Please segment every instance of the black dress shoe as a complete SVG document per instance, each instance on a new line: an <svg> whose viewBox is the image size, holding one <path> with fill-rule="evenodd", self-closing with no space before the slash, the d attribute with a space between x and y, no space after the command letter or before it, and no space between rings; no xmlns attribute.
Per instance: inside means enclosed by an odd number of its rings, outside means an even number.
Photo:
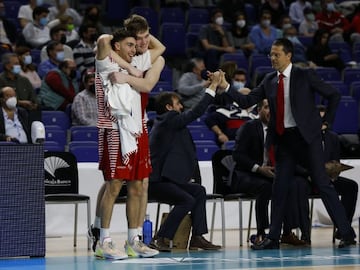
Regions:
<svg viewBox="0 0 360 270"><path fill-rule="evenodd" d="M354 239L346 240L342 239L339 244L338 247L339 248L343 248L348 247L354 245L356 245L356 241Z"/></svg>
<svg viewBox="0 0 360 270"><path fill-rule="evenodd" d="M273 240L268 238L264 238L261 242L253 244L251 247L254 250L274 249L279 249L279 241L277 240Z"/></svg>

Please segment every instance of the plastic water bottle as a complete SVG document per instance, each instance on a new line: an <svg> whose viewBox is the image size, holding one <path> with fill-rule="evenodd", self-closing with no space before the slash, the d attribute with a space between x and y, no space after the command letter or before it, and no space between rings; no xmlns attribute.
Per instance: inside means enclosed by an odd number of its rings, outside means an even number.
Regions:
<svg viewBox="0 0 360 270"><path fill-rule="evenodd" d="M152 221L151 223L149 214L146 214L144 223L143 224L143 242L147 245L149 245L152 239Z"/></svg>

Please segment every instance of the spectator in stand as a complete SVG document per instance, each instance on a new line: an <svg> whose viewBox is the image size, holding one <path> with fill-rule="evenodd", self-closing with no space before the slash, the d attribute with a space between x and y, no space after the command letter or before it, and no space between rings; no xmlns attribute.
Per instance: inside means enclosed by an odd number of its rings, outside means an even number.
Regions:
<svg viewBox="0 0 360 270"><path fill-rule="evenodd" d="M46 51L48 55L48 60L46 60L40 63L38 67L38 73L40 77L40 78L44 78L47 73L51 70L57 68L60 63L65 60L64 53L63 45L61 42L55 41L51 41L47 46Z"/></svg>
<svg viewBox="0 0 360 270"><path fill-rule="evenodd" d="M199 58L192 58L187 64L185 71L181 76L179 80L177 89L182 98L182 102L185 110L191 109L201 100L205 93L205 89L209 86L210 82L205 78L203 78L202 74L206 73L206 68L203 59Z"/></svg>
<svg viewBox="0 0 360 270"><path fill-rule="evenodd" d="M82 22L82 18L76 10L72 8L70 8L67 0L55 0L55 2L56 6L53 6L49 8L49 19L52 20L58 18L63 15L67 15L73 18L74 25L77 27L79 27L80 26Z"/></svg>
<svg viewBox="0 0 360 270"><path fill-rule="evenodd" d="M42 0L30 0L28 5L21 5L18 12L18 17L21 28L24 28L29 22L33 22L33 12L34 8L38 6L42 6L44 3L44 1Z"/></svg>
<svg viewBox="0 0 360 270"><path fill-rule="evenodd" d="M9 52L13 51L14 46L17 39L17 33L16 26L10 21L6 19L5 3L1 0L0 3L0 53ZM6 4L9 5L8 1Z"/></svg>
<svg viewBox="0 0 360 270"><path fill-rule="evenodd" d="M79 72L81 73L85 70L90 68L94 68L95 62L95 54L94 50L98 36L98 33L95 25L88 25L82 24L79 30L79 34L81 39L79 43L75 47L73 50L74 54L74 59L76 63Z"/></svg>
<svg viewBox="0 0 360 270"><path fill-rule="evenodd" d="M64 54L64 58L68 58L73 59L73 50L69 46L65 44L66 42L66 29L64 25L57 25L50 30L50 35L51 41L55 41L59 42L64 45L63 46ZM41 62L43 62L49 59L47 52L47 46L42 46L40 58L41 56Z"/></svg>
<svg viewBox="0 0 360 270"><path fill-rule="evenodd" d="M260 8L260 12L261 14L264 10L268 10L270 12L271 16L271 24L275 26L276 27L280 27L281 22L281 18L285 15L287 15L287 12L284 5L282 1L278 0L266 0L264 4L262 4Z"/></svg>
<svg viewBox="0 0 360 270"><path fill-rule="evenodd" d="M19 59L19 60L21 67L20 75L26 77L30 82L35 90L40 88L41 84L41 80L37 72L37 68L36 65L34 65L32 61L32 57L30 53L30 48L28 47L22 46L18 46L15 51Z"/></svg>
<svg viewBox="0 0 360 270"><path fill-rule="evenodd" d="M271 15L270 11L266 10L263 10L260 16L260 23L252 27L252 28L249 34L250 41L254 43L255 45L255 49L254 51L261 54L268 55L270 51L273 42L277 38L278 34L278 33L277 29L273 26L271 24Z"/></svg>
<svg viewBox="0 0 360 270"><path fill-rule="evenodd" d="M315 15L312 9L310 8L305 8L303 12L304 12L304 20L300 23L299 28L299 34L306 37L313 37L315 33L318 29L319 28L317 23L315 20Z"/></svg>
<svg viewBox="0 0 360 270"><path fill-rule="evenodd" d="M27 43L34 48L40 48L50 41L50 29L56 25L60 24L60 20L57 19L49 22L48 16L49 12L48 8L40 6L36 6L33 11L33 22L28 23L23 29L22 33Z"/></svg>
<svg viewBox="0 0 360 270"><path fill-rule="evenodd" d="M41 102L42 109L49 110L60 110L65 111L67 105L72 103L75 96L79 91L77 82L76 77L76 65L73 59L66 59L60 63L57 69L52 70L48 72L43 80L40 90L39 95L39 99Z"/></svg>
<svg viewBox="0 0 360 270"><path fill-rule="evenodd" d="M94 71L88 71L84 73L84 89L76 95L73 101L72 106L71 115L72 121L72 125L96 126L97 122L97 105L95 93L95 75Z"/></svg>
<svg viewBox="0 0 360 270"><path fill-rule="evenodd" d="M360 5L359 3L355 9L354 14L349 27L350 37L350 41L353 43L360 42Z"/></svg>
<svg viewBox="0 0 360 270"><path fill-rule="evenodd" d="M99 7L95 5L89 5L85 10L84 16L82 24L86 24L95 25L97 30L97 33L100 34L105 33L103 23L102 25L101 18L101 11Z"/></svg>
<svg viewBox="0 0 360 270"><path fill-rule="evenodd" d="M4 71L0 75L0 87L11 86L16 92L17 100L17 105L22 107L30 111L34 111L38 109L38 103L36 95L32 85L27 78L20 75L21 69L20 63L17 54L13 53L7 53L2 56L2 63Z"/></svg>
<svg viewBox="0 0 360 270"><path fill-rule="evenodd" d="M344 34L348 29L350 25L349 22L342 13L336 10L335 4L335 0L321 0L321 5L322 11L316 14L316 20L320 29L326 30L330 34L329 39L332 41L344 41Z"/></svg>
<svg viewBox="0 0 360 270"><path fill-rule="evenodd" d="M245 8L245 1L243 0L220 0L218 1L217 2L217 7L221 10L223 11L224 19L227 22L231 22L235 20L237 16L237 12L244 12Z"/></svg>
<svg viewBox="0 0 360 270"><path fill-rule="evenodd" d="M231 35L232 33L231 39L231 43L236 50L240 50L243 51L246 56L252 55L251 54L255 47L254 43L251 42L248 35L249 35L248 27L247 26L246 17L244 12L237 12L235 17L233 21L232 22Z"/></svg>
<svg viewBox="0 0 360 270"><path fill-rule="evenodd" d="M73 49L79 42L80 38L76 28L73 22L73 18L70 16L64 14L60 16L60 19L63 25L65 25L66 31L65 33L66 37L66 44L72 48Z"/></svg>
<svg viewBox="0 0 360 270"><path fill-rule="evenodd" d="M204 57L206 66L210 71L214 71L218 69L219 65L220 58L223 53L231 53L235 52L235 48L230 44L231 35L223 26L224 20L222 11L219 9L214 9L211 14L211 22L208 24L202 27L199 34L200 46L198 53Z"/></svg>
<svg viewBox="0 0 360 270"><path fill-rule="evenodd" d="M280 24L279 28L277 28L278 33L278 37L280 38L283 37L284 33L285 30L292 27L292 24L290 16L286 15L285 15L281 18L280 23Z"/></svg>
<svg viewBox="0 0 360 270"><path fill-rule="evenodd" d="M304 12L303 12L305 8L312 8L312 4L310 2L303 0L297 0L290 4L289 11L289 15L291 19L293 24L299 25L304 19Z"/></svg>
<svg viewBox="0 0 360 270"><path fill-rule="evenodd" d="M313 44L308 47L307 54L307 58L318 66L325 67L334 67L338 70L341 71L346 67L342 60L337 53L332 52L332 51L328 44L329 40L329 33L323 29L319 29L315 34L313 38Z"/></svg>

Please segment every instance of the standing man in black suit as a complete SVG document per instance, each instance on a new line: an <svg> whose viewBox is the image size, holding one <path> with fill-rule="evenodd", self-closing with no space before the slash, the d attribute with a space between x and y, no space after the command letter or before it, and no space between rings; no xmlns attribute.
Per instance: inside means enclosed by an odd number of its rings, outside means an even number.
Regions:
<svg viewBox="0 0 360 270"><path fill-rule="evenodd" d="M287 39L276 39L271 47L270 56L273 67L276 71L267 74L261 83L247 95L242 95L234 89L230 89L229 85L224 78L220 86L242 107L247 108L266 98L270 107L270 119L266 145L275 145L275 158L276 162L272 198L272 207L271 224L269 234L262 242L253 245L251 249L278 249L282 223L284 218L286 200L289 189L290 183L294 176L296 164L302 164L309 169L310 175L317 187L329 215L338 228L342 238L339 245L340 248L356 244L355 233L348 220L343 207L339 200L338 195L326 174L322 145L321 129L329 127L333 121L340 98L339 92L330 85L326 83L317 76L314 70L298 68L292 65L291 60L293 53L293 44ZM315 105L315 92L327 100L328 109L322 120Z"/></svg>
<svg viewBox="0 0 360 270"><path fill-rule="evenodd" d="M163 203L174 205L167 218L161 226L156 237L156 243L152 246L162 251L169 251L169 246L166 244L165 239L172 240L180 223L187 213L191 211L192 225L192 236L190 242L190 249L218 250L222 246L215 245L208 241L202 236L208 232L206 217L206 192L204 187L191 181L195 171L197 163L196 150L190 133L186 126L199 117L205 112L209 104L214 100L215 92L221 78L219 72L215 72L210 84L205 91L205 95L202 99L193 109L182 112L183 107L180 101L180 96L173 92L166 92L159 94L156 100L156 110L158 115L155 120L149 138L151 161L153 170L150 176L150 180L148 192L150 199L155 199Z"/></svg>

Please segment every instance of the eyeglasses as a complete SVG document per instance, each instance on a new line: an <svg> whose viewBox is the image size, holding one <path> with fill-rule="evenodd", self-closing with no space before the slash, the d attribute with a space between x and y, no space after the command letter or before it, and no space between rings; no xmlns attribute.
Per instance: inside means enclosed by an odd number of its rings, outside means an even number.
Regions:
<svg viewBox="0 0 360 270"><path fill-rule="evenodd" d="M270 53L272 54L269 54L266 56L270 59L275 58L275 59L279 59L282 55L277 53Z"/></svg>

